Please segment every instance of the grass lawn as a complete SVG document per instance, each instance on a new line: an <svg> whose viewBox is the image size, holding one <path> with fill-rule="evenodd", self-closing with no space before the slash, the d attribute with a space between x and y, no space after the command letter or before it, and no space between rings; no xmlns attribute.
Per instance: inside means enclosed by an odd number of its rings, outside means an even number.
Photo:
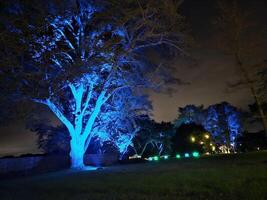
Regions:
<svg viewBox="0 0 267 200"><path fill-rule="evenodd" d="M37 200L41 199L58 200L69 199L73 200L114 199L149 199L153 200L162 199L254 199L267 199L267 152L261 152L244 154L211 156L194 159L183 159L179 160L173 159L165 161L157 161L141 164L121 165L103 169L104 170L76 172L66 171L51 173L41 175L10 180L4 180L0 181L0 199Z"/></svg>

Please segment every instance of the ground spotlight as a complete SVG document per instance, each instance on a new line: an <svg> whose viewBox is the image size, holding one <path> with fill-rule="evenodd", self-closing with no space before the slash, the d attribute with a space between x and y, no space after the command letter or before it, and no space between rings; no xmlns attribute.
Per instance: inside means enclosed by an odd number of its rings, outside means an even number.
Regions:
<svg viewBox="0 0 267 200"><path fill-rule="evenodd" d="M190 154L189 153L185 153L184 156L185 158L189 158L190 156Z"/></svg>
<svg viewBox="0 0 267 200"><path fill-rule="evenodd" d="M176 154L176 158L179 159L181 158L180 154Z"/></svg>
<svg viewBox="0 0 267 200"><path fill-rule="evenodd" d="M159 160L159 157L158 156L154 156L154 160L157 161Z"/></svg>
<svg viewBox="0 0 267 200"><path fill-rule="evenodd" d="M149 161L153 161L153 158L151 157L148 158Z"/></svg>
<svg viewBox="0 0 267 200"><path fill-rule="evenodd" d="M196 152L196 151L192 153L192 156L196 158L200 156L199 153L200 152Z"/></svg>

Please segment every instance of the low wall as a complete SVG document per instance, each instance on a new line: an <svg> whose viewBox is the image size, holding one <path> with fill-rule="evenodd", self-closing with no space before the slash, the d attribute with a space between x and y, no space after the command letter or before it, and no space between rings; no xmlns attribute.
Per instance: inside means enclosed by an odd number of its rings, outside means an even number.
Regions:
<svg viewBox="0 0 267 200"><path fill-rule="evenodd" d="M54 155L37 155L39 156L16 157L8 158L4 158L0 159L0 177L10 177L28 174L35 174L69 168L70 164L70 160L69 156ZM86 154L84 157L84 163L87 165L91 165L99 167L104 166L112 165L118 161L118 154Z"/></svg>
<svg viewBox="0 0 267 200"><path fill-rule="evenodd" d="M0 173L15 172L24 170L28 170L32 169L37 166L40 161L43 157L44 156L32 156L34 157L30 157L6 158L0 159Z"/></svg>
<svg viewBox="0 0 267 200"><path fill-rule="evenodd" d="M67 156L57 156L39 155L37 156L18 157L8 158L4 158L0 159L0 178L5 178L21 176L31 174L36 174L46 172L54 171L68 168L70 165L69 157Z"/></svg>

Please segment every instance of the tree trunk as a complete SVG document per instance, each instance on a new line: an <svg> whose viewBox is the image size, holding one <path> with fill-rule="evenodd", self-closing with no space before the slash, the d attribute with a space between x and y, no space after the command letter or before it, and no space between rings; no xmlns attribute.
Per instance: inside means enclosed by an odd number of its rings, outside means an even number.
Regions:
<svg viewBox="0 0 267 200"><path fill-rule="evenodd" d="M253 82L250 78L249 75L243 65L239 56L240 55L236 55L236 60L239 67L247 83L253 97L257 106L260 116L265 133L266 140L267 138L267 120L265 114L263 110L262 105L254 87L254 83Z"/></svg>
<svg viewBox="0 0 267 200"><path fill-rule="evenodd" d="M71 150L70 152L71 164L71 168L74 169L83 169L85 167L83 157L84 159L84 144L80 143L82 142L78 140L71 139L70 146Z"/></svg>

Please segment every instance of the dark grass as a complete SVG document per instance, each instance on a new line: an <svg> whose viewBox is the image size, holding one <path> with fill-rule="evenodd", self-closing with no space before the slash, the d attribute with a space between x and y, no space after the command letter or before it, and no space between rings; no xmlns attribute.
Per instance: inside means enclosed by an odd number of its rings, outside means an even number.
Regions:
<svg viewBox="0 0 267 200"><path fill-rule="evenodd" d="M65 171L54 173L45 174L38 176L10 180L0 181L0 200L10 199L29 200L49 199L61 200L66 199L77 200L106 199L150 199L152 200L165 199L250 199L254 200L261 199L267 199L267 152L258 152L256 153L212 156L195 159L172 160L146 163L116 166L96 171L77 172Z"/></svg>

